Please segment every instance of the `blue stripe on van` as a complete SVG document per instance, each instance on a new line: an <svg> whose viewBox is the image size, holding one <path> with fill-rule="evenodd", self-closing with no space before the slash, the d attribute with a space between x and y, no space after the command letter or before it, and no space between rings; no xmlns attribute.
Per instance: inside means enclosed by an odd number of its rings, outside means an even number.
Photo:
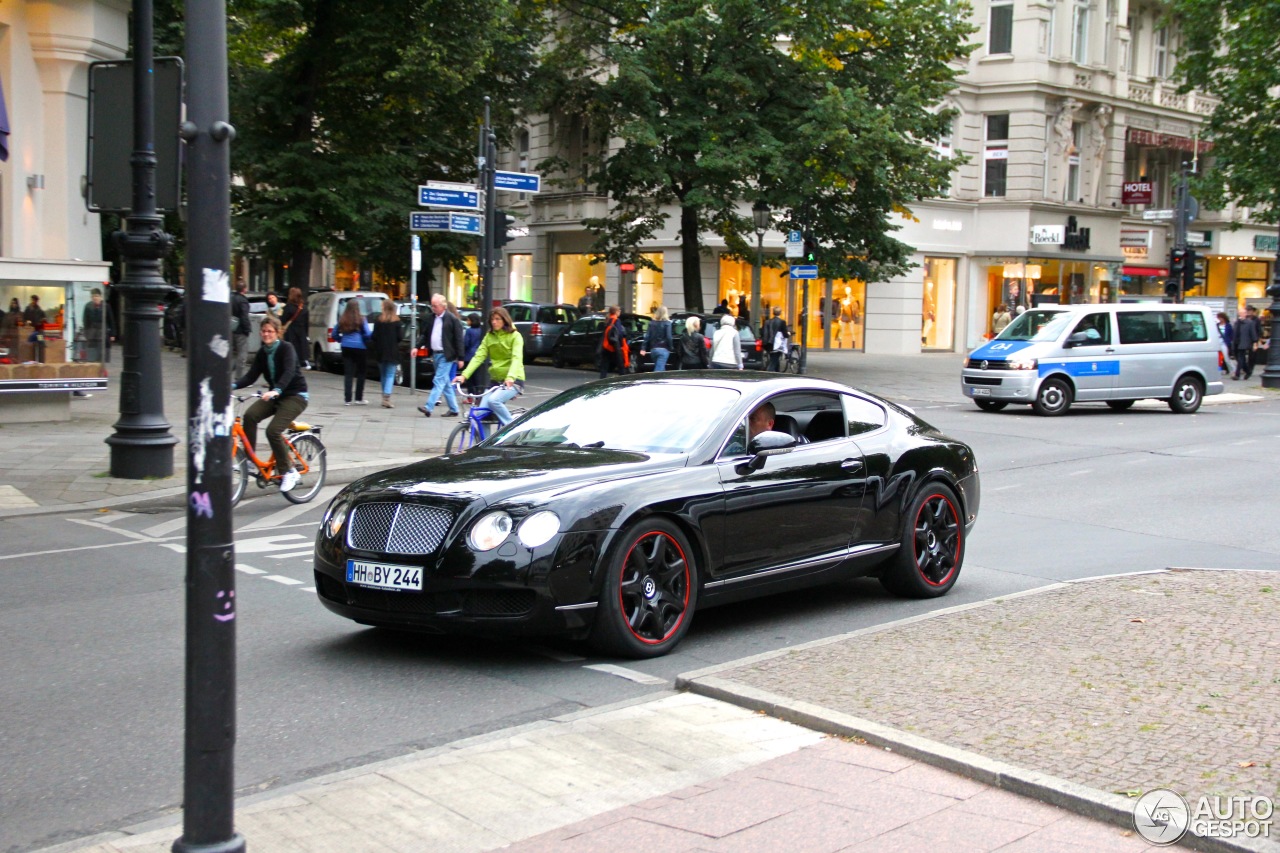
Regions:
<svg viewBox="0 0 1280 853"><path fill-rule="evenodd" d="M999 360L1004 359L1033 344L1029 341L1000 341L996 340L986 344L971 353L969 358L978 359Z"/></svg>
<svg viewBox="0 0 1280 853"><path fill-rule="evenodd" d="M1038 374L1043 377L1050 372L1060 371L1074 377L1105 376L1118 376L1120 372L1120 363L1118 359L1085 361L1046 361L1042 360L1038 362Z"/></svg>

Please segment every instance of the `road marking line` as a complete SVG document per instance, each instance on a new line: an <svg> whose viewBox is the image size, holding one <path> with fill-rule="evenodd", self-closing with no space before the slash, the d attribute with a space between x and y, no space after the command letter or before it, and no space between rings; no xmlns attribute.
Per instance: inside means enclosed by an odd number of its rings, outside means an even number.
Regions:
<svg viewBox="0 0 1280 853"><path fill-rule="evenodd" d="M266 571L244 564L237 563L235 566L236 570L249 575L262 575L266 574Z"/></svg>
<svg viewBox="0 0 1280 853"><path fill-rule="evenodd" d="M312 593L316 593L316 588L314 587L305 586L300 588L301 591Z"/></svg>
<svg viewBox="0 0 1280 853"><path fill-rule="evenodd" d="M1232 442L1232 446L1237 446L1249 444L1256 443L1256 439L1247 439L1239 441Z"/></svg>
<svg viewBox="0 0 1280 853"><path fill-rule="evenodd" d="M325 505L340 490L341 486L327 486L320 491L316 498L306 504L290 505L283 509L252 522L240 529L245 532L266 529L274 529L304 513Z"/></svg>
<svg viewBox="0 0 1280 853"><path fill-rule="evenodd" d="M275 559L285 559L299 557L311 557L314 553L314 548L309 548L304 551L291 552L279 554L270 554L269 556Z"/></svg>
<svg viewBox="0 0 1280 853"><path fill-rule="evenodd" d="M1069 473L1069 476L1077 476L1089 474L1093 472L1092 469L1087 469L1079 471Z"/></svg>
<svg viewBox="0 0 1280 853"><path fill-rule="evenodd" d="M585 668L617 676L637 683L651 685L668 684L667 680L653 676L634 670L612 664L585 665Z"/></svg>
<svg viewBox="0 0 1280 853"><path fill-rule="evenodd" d="M184 512L179 517L169 521L146 528L141 531L144 535L159 537L164 536L186 527L187 519Z"/></svg>
<svg viewBox="0 0 1280 853"><path fill-rule="evenodd" d="M157 538L145 534L123 529L114 528L106 524L100 523L96 520L76 519L67 519L71 522L101 530L109 531L129 538L141 542L153 542Z"/></svg>
<svg viewBox="0 0 1280 853"><path fill-rule="evenodd" d="M110 524L125 519L131 518L138 514L121 511L112 510L93 517L98 522L104 524Z"/></svg>
<svg viewBox="0 0 1280 853"><path fill-rule="evenodd" d="M263 579L272 581L286 585L299 585L303 583L302 581L278 575L266 575Z"/></svg>
<svg viewBox="0 0 1280 853"><path fill-rule="evenodd" d="M584 656L575 655L544 647L535 645L533 646L525 646L526 650L562 663L567 663L578 662L586 660Z"/></svg>
<svg viewBox="0 0 1280 853"><path fill-rule="evenodd" d="M0 561L62 554L144 544L154 544L175 549L181 549L178 553L185 553L184 547L147 539L131 540L127 541L49 550L34 552L0 555Z"/></svg>
<svg viewBox="0 0 1280 853"><path fill-rule="evenodd" d="M1008 485L985 489L984 491L989 492L994 492L1006 490L1015 488L1019 487L1015 484L1011 485Z"/></svg>

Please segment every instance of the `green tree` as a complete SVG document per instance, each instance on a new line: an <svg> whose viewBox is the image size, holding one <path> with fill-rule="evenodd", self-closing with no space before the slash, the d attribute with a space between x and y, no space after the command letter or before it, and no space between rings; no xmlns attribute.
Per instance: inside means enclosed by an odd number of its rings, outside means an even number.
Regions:
<svg viewBox="0 0 1280 853"><path fill-rule="evenodd" d="M664 225L670 205L679 208L685 305L702 308L701 235L710 231L723 237L731 254L747 254L753 230L747 207L761 197L774 209L777 228L812 230L822 246L819 258L826 274L880 281L907 270L912 249L892 237L894 214L908 214L911 202L945 193L955 161L938 157L933 144L951 127L952 115L937 108L962 69L955 61L967 55L968 5L946 0L566 0L555 45L547 57L549 109L582 116L595 134L595 154L587 153L588 180L611 201L609 216L584 221L596 236L592 251L611 261L631 259L637 245Z"/></svg>
<svg viewBox="0 0 1280 853"><path fill-rule="evenodd" d="M1280 101L1280 37L1275 26L1280 20L1280 0L1171 0L1170 14L1182 33L1177 70L1184 92L1196 88L1221 100L1206 123L1205 133L1215 144L1206 169L1196 186L1206 206L1220 210L1230 200L1251 208L1256 217L1273 222L1280 216Z"/></svg>
<svg viewBox="0 0 1280 853"><path fill-rule="evenodd" d="M415 208L416 185L428 179L468 180L475 175L478 129L485 95L491 96L495 127L509 127L531 76L542 17L536 0L232 0L228 4L231 113L238 134L232 149L232 168L240 183L233 191L234 226L242 243L268 256L292 261L293 280L306 279L311 253L327 251L351 256L394 277L408 274L408 213ZM438 261L455 264L475 247L462 238L427 240L427 267Z"/></svg>

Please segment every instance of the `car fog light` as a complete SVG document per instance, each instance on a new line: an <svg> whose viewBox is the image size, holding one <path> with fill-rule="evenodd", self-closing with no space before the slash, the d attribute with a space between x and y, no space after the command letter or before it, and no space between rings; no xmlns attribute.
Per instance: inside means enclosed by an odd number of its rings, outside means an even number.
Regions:
<svg viewBox="0 0 1280 853"><path fill-rule="evenodd" d="M478 551L486 551L494 549L504 542L511 532L513 526L511 517L505 511L494 511L480 518L473 526L469 535L468 540L472 548Z"/></svg>
<svg viewBox="0 0 1280 853"><path fill-rule="evenodd" d="M324 529L330 538L337 538L340 534L351 507L350 502L344 498L339 498L330 507L323 522Z"/></svg>
<svg viewBox="0 0 1280 853"><path fill-rule="evenodd" d="M535 548L551 540L560 531L560 520L554 512L548 511L543 511L532 514L519 525L517 532L519 541L527 548Z"/></svg>

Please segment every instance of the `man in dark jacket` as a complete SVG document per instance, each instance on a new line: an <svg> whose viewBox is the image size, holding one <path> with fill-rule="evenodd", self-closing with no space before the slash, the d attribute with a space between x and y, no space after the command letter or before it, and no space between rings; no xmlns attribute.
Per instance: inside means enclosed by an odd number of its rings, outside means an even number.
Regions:
<svg viewBox="0 0 1280 853"><path fill-rule="evenodd" d="M1242 378L1249 379L1253 371L1252 352L1259 339L1259 324L1246 313L1239 316L1232 326L1232 339L1236 357L1236 367L1232 378L1238 380Z"/></svg>
<svg viewBox="0 0 1280 853"><path fill-rule="evenodd" d="M250 318L250 305L245 293L247 289L247 282L241 278L236 281L235 290L231 298L231 336L233 345L232 368L233 377L244 365L248 347L247 341L251 331Z"/></svg>
<svg viewBox="0 0 1280 853"><path fill-rule="evenodd" d="M781 307L773 307L772 312L772 317L764 323L761 334L761 338L763 350L769 354L767 370L774 372L781 372L781 360L785 353L785 345L782 349L776 347L778 333L782 334L784 343L790 337L785 319L781 317L782 311Z"/></svg>
<svg viewBox="0 0 1280 853"><path fill-rule="evenodd" d="M113 313L110 306L104 302L102 290L94 287L91 291L91 302L85 306L83 314L83 329L86 346L87 362L109 362L110 343L115 340L116 334Z"/></svg>
<svg viewBox="0 0 1280 853"><path fill-rule="evenodd" d="M432 389L425 404L418 409L427 417L431 417L434 406L443 394L449 410L443 417L456 417L459 413L459 406L455 390L450 375L452 365L456 364L459 369L464 367L464 332L461 322L455 314L447 310L447 301L442 294L436 293L431 296L431 313L427 318L418 342L418 347L427 349L433 363L434 373Z"/></svg>

